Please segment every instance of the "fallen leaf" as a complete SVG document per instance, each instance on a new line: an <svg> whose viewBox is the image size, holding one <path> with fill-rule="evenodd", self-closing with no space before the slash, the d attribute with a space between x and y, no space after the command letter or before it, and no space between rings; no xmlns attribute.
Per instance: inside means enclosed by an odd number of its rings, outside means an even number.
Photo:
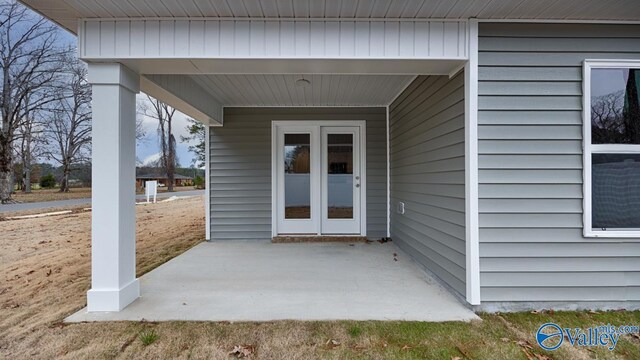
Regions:
<svg viewBox="0 0 640 360"><path fill-rule="evenodd" d="M333 339L329 339L326 343L325 345L326 345L330 348L334 348L339 346L342 344L337 340Z"/></svg>
<svg viewBox="0 0 640 360"><path fill-rule="evenodd" d="M401 349L402 350L408 350L414 347L408 345L404 345Z"/></svg>
<svg viewBox="0 0 640 360"><path fill-rule="evenodd" d="M249 357L255 353L255 347L252 345L236 345L228 354L237 358L244 358Z"/></svg>
<svg viewBox="0 0 640 360"><path fill-rule="evenodd" d="M529 349L533 349L533 348L527 341L520 340L515 342L517 343L516 344L524 348Z"/></svg>

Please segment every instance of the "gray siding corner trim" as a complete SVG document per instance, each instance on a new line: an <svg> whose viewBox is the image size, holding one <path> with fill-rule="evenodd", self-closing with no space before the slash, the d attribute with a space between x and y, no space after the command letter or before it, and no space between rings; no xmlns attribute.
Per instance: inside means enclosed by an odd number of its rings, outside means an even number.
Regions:
<svg viewBox="0 0 640 360"><path fill-rule="evenodd" d="M381 238L387 235L387 191L386 108L336 107L301 107L261 108L224 108L224 127L210 127L210 224L211 240L270 240L272 235L271 152L271 130L272 120L314 120L319 121L362 120L366 121L367 142L366 146L367 188L367 234L369 238Z"/></svg>
<svg viewBox="0 0 640 360"><path fill-rule="evenodd" d="M582 120L582 62L586 59L640 59L640 25L489 23L481 23L479 30L479 201L481 298L484 309L534 308L547 303L559 308L564 301L607 309L609 303L625 307L640 301L640 242L622 242L615 239L585 239L582 234L583 221Z"/></svg>
<svg viewBox="0 0 640 360"><path fill-rule="evenodd" d="M413 258L450 287L463 296L466 292L465 253L465 129L464 72L450 79L446 76L420 76L390 105L390 182L391 214L390 228L392 239ZM400 202L404 203L405 214L400 214L397 209Z"/></svg>

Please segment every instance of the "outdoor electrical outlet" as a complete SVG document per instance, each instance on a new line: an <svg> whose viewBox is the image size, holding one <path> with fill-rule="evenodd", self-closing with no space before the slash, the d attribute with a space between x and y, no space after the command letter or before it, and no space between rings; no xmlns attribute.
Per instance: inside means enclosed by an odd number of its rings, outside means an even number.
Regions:
<svg viewBox="0 0 640 360"><path fill-rule="evenodd" d="M400 214L404 214L405 212L405 206L404 202L399 202L397 208L397 212Z"/></svg>

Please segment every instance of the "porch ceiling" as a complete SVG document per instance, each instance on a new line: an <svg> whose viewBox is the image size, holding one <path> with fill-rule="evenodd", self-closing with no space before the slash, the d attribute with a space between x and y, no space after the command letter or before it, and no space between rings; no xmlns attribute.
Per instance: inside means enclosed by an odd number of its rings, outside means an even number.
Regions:
<svg viewBox="0 0 640 360"><path fill-rule="evenodd" d="M396 75L288 75L266 74L264 75L191 75L192 79L208 92L210 96L223 106L387 106L416 76ZM306 86L296 85L296 81L303 78L311 83Z"/></svg>
<svg viewBox="0 0 640 360"><path fill-rule="evenodd" d="M77 19L82 18L125 18L148 17L190 17L277 18L375 18L398 19L404 18L461 19L471 18L488 19L565 19L588 20L638 20L640 16L640 7L635 0L567 0L563 1L551 0L372 0L365 1L347 0L303 0L297 1L259 0L143 0L21 0L21 1L75 33L77 29Z"/></svg>

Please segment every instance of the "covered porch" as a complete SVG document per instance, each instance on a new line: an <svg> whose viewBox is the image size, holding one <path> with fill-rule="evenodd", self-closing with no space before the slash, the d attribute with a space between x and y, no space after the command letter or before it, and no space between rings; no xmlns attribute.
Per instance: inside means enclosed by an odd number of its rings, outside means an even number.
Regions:
<svg viewBox="0 0 640 360"><path fill-rule="evenodd" d="M86 308L65 319L69 322L129 320L165 321L169 320L222 321L319 320L342 320L470 321L479 318L414 263L407 254L391 243L333 243L273 244L262 241L237 241L233 242L209 242L200 244L140 278L141 297L120 312L87 312Z"/></svg>
<svg viewBox="0 0 640 360"><path fill-rule="evenodd" d="M132 318L151 310L150 317L161 319L174 313L186 318L219 319L228 312L237 320L288 318L373 318L408 319L463 319L464 307L443 288L430 286L419 272L425 270L433 275L427 282L437 281L472 306L479 302L477 247L467 224L473 220L468 210L475 182L468 181L475 158L467 156L470 148L473 95L469 96L478 77L469 57L477 29L477 22L429 20L410 21L224 20L122 20L84 19L79 30L80 55L89 63L89 79L93 87L93 176L94 180L92 238L92 287L88 294L88 319L102 316ZM140 280L135 278L135 226L133 214L135 94L142 90L206 125L205 240L235 244L202 244ZM403 251L408 265L390 272L395 275L382 282L376 268L385 268L383 256L360 245L269 245L273 236L317 235L394 238L391 254ZM303 291L308 284L329 285L334 277L342 281L322 307L305 314L322 288ZM256 280L288 263L297 265L271 275L264 290L275 309L271 314L251 299L262 289ZM297 184L307 189L306 199L296 199L288 209L287 175L306 175ZM341 197L332 208L330 194L331 174L342 175L341 191L347 191L349 202ZM184 303L195 302L199 309L175 308L182 289L166 279L192 286ZM252 273L234 263L246 260L239 250L245 247L252 256ZM246 286L251 295L225 292L225 286ZM416 289L409 292L397 287L412 280ZM294 164L285 158L295 151L302 164ZM230 270L231 284L216 275ZM337 304L343 304L343 312L326 312ZM331 146L341 150L331 163ZM288 309L286 295L298 302ZM117 184L100 180L117 175ZM358 293L356 284L365 281L364 291ZM290 276L305 275L289 285ZM453 314L443 310L447 304L453 306Z"/></svg>

